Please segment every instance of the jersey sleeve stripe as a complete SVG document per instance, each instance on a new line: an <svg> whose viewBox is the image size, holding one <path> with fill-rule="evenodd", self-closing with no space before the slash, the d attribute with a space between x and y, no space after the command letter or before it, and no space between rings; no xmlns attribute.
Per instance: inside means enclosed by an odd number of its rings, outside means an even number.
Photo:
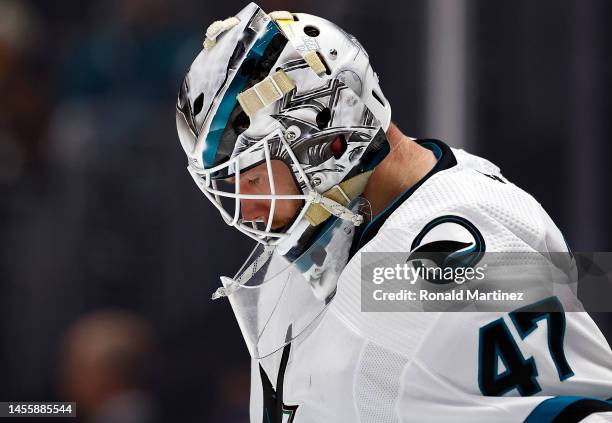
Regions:
<svg viewBox="0 0 612 423"><path fill-rule="evenodd" d="M539 404L529 415L524 421L524 423L576 423L580 421L590 414L601 412L612 412L612 403L606 401L590 398L575 396L558 396L546 400Z"/></svg>

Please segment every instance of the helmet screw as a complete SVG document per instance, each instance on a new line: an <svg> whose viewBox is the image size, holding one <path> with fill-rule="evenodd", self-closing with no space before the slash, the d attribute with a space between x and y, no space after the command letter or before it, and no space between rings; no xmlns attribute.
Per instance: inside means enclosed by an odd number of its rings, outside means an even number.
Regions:
<svg viewBox="0 0 612 423"><path fill-rule="evenodd" d="M295 140L298 136L298 132L300 130L298 129L294 126L291 127L285 131L285 138L287 141L291 141Z"/></svg>
<svg viewBox="0 0 612 423"><path fill-rule="evenodd" d="M333 49L330 49L329 54L333 60L334 59L336 58L338 53L337 50L332 48Z"/></svg>

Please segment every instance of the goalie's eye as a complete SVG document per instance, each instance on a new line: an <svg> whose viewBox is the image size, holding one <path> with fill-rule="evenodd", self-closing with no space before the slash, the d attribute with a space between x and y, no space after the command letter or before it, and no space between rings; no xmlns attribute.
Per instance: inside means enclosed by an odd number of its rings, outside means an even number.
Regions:
<svg viewBox="0 0 612 423"><path fill-rule="evenodd" d="M261 180L261 178L260 176L256 176L247 179L249 185L255 186L259 184Z"/></svg>

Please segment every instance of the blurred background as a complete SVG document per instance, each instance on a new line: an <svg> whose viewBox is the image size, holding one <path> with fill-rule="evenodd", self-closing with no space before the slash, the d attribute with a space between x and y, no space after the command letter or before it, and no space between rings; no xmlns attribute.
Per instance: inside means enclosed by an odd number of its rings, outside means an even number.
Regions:
<svg viewBox="0 0 612 423"><path fill-rule="evenodd" d="M88 1L0 0L0 400L78 400L80 421L111 422L179 421L246 422L248 414L249 356L227 302L209 300L222 274L234 274L252 247L251 242L226 226L191 181L175 130L175 95L189 65L201 48L204 31L211 21L233 15L247 3L242 1L94 0ZM368 51L393 110L393 119L409 136L437 138L487 158L499 165L506 176L540 200L576 251L612 251L611 203L612 67L612 2L601 0L400 0L380 2L360 0L260 1L264 9L308 12L330 19L357 37ZM611 316L600 314L594 316L611 340Z"/></svg>

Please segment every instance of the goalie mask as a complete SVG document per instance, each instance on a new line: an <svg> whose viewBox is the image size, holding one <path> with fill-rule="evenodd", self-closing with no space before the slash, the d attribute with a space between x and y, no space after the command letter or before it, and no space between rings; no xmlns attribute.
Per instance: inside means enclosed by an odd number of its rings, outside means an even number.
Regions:
<svg viewBox="0 0 612 423"><path fill-rule="evenodd" d="M382 161L390 149L385 134L390 121L391 110L379 87L377 77L370 65L368 56L357 40L326 20L307 14L280 12L265 13L252 2L234 17L212 23L207 30L203 49L193 62L179 92L176 113L178 135L188 158L188 170L200 189L219 211L224 221L260 243L241 272L232 279L224 278L220 295L229 295L251 353L259 357L264 349L268 353L288 342L308 325L303 322L319 314L334 294L336 278L318 278L318 284L295 285L311 287L311 304L294 304L293 311L308 310L297 325L295 316L273 330L283 337L268 336L265 349L257 346L265 328L270 331L274 310L286 309L279 303L291 278L312 279L303 275L312 273L311 253L329 243L326 264L319 266L318 273L346 264L350 243L345 235L354 233L351 228L363 222L361 194L374 167ZM241 174L261 165L267 170L269 189L265 194L240 193ZM292 195L277 193L272 168L276 159L286 165L297 189ZM272 225L279 200L294 200L301 204L292 219L280 229ZM247 219L241 211L241 201L264 200L270 204L267 218ZM256 272L248 270L250 262L269 263ZM261 287L266 285L285 288L263 294ZM273 254L284 266L271 266ZM259 317L252 318L255 304Z"/></svg>

